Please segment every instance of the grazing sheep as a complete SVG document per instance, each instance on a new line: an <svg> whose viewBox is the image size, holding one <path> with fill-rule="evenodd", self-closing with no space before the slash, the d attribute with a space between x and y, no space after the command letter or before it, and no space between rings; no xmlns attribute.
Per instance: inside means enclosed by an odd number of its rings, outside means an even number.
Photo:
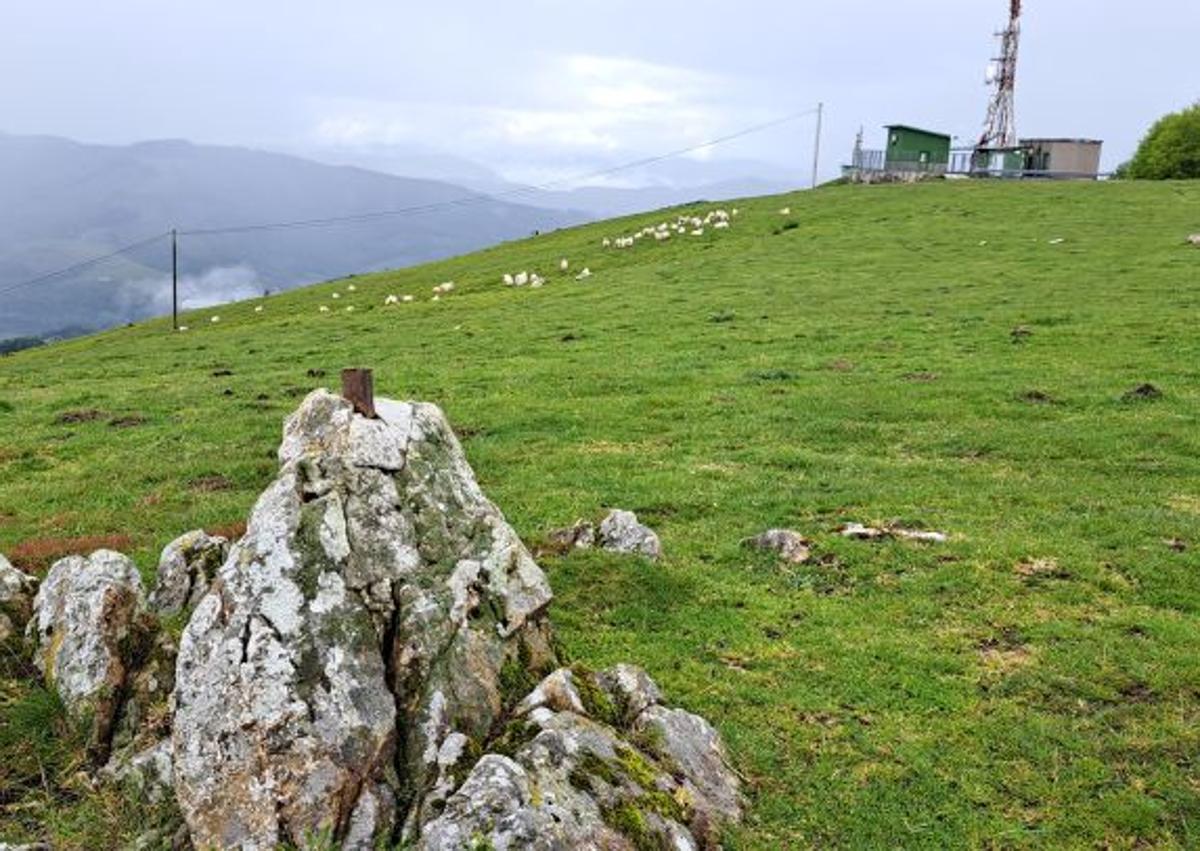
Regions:
<svg viewBox="0 0 1200 851"><path fill-rule="evenodd" d="M790 207L784 207L779 210L779 214L786 216L791 214L791 210Z"/></svg>
<svg viewBox="0 0 1200 851"><path fill-rule="evenodd" d="M188 326L184 325L180 325L177 330L180 332L183 332L189 330Z"/></svg>
<svg viewBox="0 0 1200 851"><path fill-rule="evenodd" d="M353 312L356 308L352 305L348 305L345 309L346 312Z"/></svg>
<svg viewBox="0 0 1200 851"><path fill-rule="evenodd" d="M262 305L259 305L254 308L254 313L259 313L263 312L263 308L264 309Z"/></svg>
<svg viewBox="0 0 1200 851"><path fill-rule="evenodd" d="M529 276L527 272L523 271L514 276L514 282L516 286L525 286L529 281Z"/></svg>
<svg viewBox="0 0 1200 851"><path fill-rule="evenodd" d="M737 208L733 208L731 211L731 216L736 217L740 214L740 210Z"/></svg>
<svg viewBox="0 0 1200 851"><path fill-rule="evenodd" d="M340 299L340 293L334 292L331 296L332 299Z"/></svg>
<svg viewBox="0 0 1200 851"><path fill-rule="evenodd" d="M395 295L388 295L384 302L385 306L398 304L400 299Z"/></svg>
<svg viewBox="0 0 1200 851"><path fill-rule="evenodd" d="M703 236L704 232L704 228L697 228L691 231L691 236Z"/></svg>
<svg viewBox="0 0 1200 851"><path fill-rule="evenodd" d="M718 220L712 225L714 229L729 229L729 222L726 220Z"/></svg>
<svg viewBox="0 0 1200 851"><path fill-rule="evenodd" d="M581 281L591 277L592 273L588 267L584 267L580 273L574 278L578 281Z"/></svg>
<svg viewBox="0 0 1200 851"><path fill-rule="evenodd" d="M319 312L324 313L328 313L330 309L326 306L325 305L321 305L320 307L319 305Z"/></svg>
<svg viewBox="0 0 1200 851"><path fill-rule="evenodd" d="M559 263L559 268L561 272L567 272L569 268L569 262L566 258L562 258Z"/></svg>
<svg viewBox="0 0 1200 851"><path fill-rule="evenodd" d="M509 273L505 273L503 276L503 284L506 286L514 286L514 280L513 275Z"/></svg>
<svg viewBox="0 0 1200 851"><path fill-rule="evenodd" d="M350 284L346 287L348 291L352 292L356 291L356 287L354 284Z"/></svg>
<svg viewBox="0 0 1200 851"><path fill-rule="evenodd" d="M445 282L438 285L433 288L433 292L437 294L442 294L450 292L454 289L454 282Z"/></svg>
<svg viewBox="0 0 1200 851"><path fill-rule="evenodd" d="M440 301L440 295L436 294L432 296L431 301L435 302Z"/></svg>
<svg viewBox="0 0 1200 851"><path fill-rule="evenodd" d="M545 281L542 277L536 274L532 274L530 281L530 286L534 288L539 288L544 285Z"/></svg>
<svg viewBox="0 0 1200 851"><path fill-rule="evenodd" d="M215 315L211 317L210 322L213 323L217 323L221 320L219 315Z"/></svg>
<svg viewBox="0 0 1200 851"><path fill-rule="evenodd" d="M602 239L602 247L607 248L611 246L612 242L610 238L606 237Z"/></svg>

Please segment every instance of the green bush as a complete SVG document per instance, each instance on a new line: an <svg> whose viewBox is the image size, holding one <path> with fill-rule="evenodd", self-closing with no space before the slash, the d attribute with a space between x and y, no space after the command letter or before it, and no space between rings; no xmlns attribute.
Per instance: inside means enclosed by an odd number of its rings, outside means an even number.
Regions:
<svg viewBox="0 0 1200 851"><path fill-rule="evenodd" d="M1182 111L1165 116L1154 125L1141 143L1132 161L1122 169L1124 177L1146 180L1195 179L1200 178L1200 102Z"/></svg>

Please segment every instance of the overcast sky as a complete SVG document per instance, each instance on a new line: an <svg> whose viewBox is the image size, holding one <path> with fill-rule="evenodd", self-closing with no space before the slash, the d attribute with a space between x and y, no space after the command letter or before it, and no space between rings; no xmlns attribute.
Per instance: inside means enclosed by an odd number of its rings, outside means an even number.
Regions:
<svg viewBox="0 0 1200 851"><path fill-rule="evenodd" d="M996 48L993 34L1006 20L1008 0L772 0L446 0L434 4L401 0L5 0L0 40L0 130L117 143L165 137L298 151L394 144L443 151L476 160L516 180L542 180L684 146L826 102L825 176L848 157L857 128L866 126L868 147L882 146L882 123L926 125L973 142L986 111L985 66ZM1152 119L1200 99L1200 1L1148 0L1129 4L1092 0L1027 0L1016 110L1019 134L1103 138L1108 167L1126 158ZM808 119L712 150L707 157L761 160L803 172L811 156L812 124Z"/></svg>

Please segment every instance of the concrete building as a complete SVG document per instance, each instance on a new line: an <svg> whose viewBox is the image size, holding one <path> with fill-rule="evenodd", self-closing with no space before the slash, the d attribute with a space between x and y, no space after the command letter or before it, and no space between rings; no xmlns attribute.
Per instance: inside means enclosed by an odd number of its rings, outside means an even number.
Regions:
<svg viewBox="0 0 1200 851"><path fill-rule="evenodd" d="M1030 138L1019 141L1024 154L1023 168L1026 176L1041 176L1057 178L1068 178L1095 179L1099 173L1102 147L1101 140L1054 138Z"/></svg>

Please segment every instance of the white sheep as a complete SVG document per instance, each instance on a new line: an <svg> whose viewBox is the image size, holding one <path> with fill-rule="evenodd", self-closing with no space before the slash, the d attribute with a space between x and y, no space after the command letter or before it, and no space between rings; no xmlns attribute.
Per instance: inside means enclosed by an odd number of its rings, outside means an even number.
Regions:
<svg viewBox="0 0 1200 851"><path fill-rule="evenodd" d="M335 292L331 294L331 298L337 300L335 299L340 299L340 293Z"/></svg>
<svg viewBox="0 0 1200 851"><path fill-rule="evenodd" d="M346 287L348 291L352 292L356 291L356 287L354 284L350 284Z"/></svg>
<svg viewBox="0 0 1200 851"><path fill-rule="evenodd" d="M727 220L718 220L712 225L714 229L729 229L729 224Z"/></svg>
<svg viewBox="0 0 1200 851"><path fill-rule="evenodd" d="M399 303L399 300L397 296L393 294L391 294L386 297L385 302L384 301L385 306L394 305Z"/></svg>
<svg viewBox="0 0 1200 851"><path fill-rule="evenodd" d="M319 312L324 313L328 313L330 309L326 306L325 305L321 305L320 307L319 305Z"/></svg>
<svg viewBox="0 0 1200 851"><path fill-rule="evenodd" d="M703 236L705 230L701 227L692 230L691 233L692 236Z"/></svg>
<svg viewBox="0 0 1200 851"><path fill-rule="evenodd" d="M180 332L184 332L190 329L185 325L180 325L177 330Z"/></svg>
<svg viewBox="0 0 1200 851"><path fill-rule="evenodd" d="M353 312L356 308L352 305L347 305L345 309L346 312Z"/></svg>
<svg viewBox="0 0 1200 851"><path fill-rule="evenodd" d="M535 273L531 277L530 282L530 286L535 288L539 288L543 286L545 282L543 278Z"/></svg>
<svg viewBox="0 0 1200 851"><path fill-rule="evenodd" d="M440 301L440 295L436 294L432 296L431 301L435 302Z"/></svg>
<svg viewBox="0 0 1200 851"><path fill-rule="evenodd" d="M219 315L215 315L211 317L210 322L212 323L216 323L220 322L220 317Z"/></svg>
<svg viewBox="0 0 1200 851"><path fill-rule="evenodd" d="M522 271L515 276L514 279L515 286L525 286L529 281L529 276L526 271Z"/></svg>
<svg viewBox="0 0 1200 851"><path fill-rule="evenodd" d="M588 267L584 267L580 273L576 277L576 281L581 281L591 277L592 273Z"/></svg>
<svg viewBox="0 0 1200 851"><path fill-rule="evenodd" d="M514 279L512 273L504 273L503 278L503 284L510 287L514 285Z"/></svg>
<svg viewBox="0 0 1200 851"><path fill-rule="evenodd" d="M779 214L784 216L791 215L791 211L790 207L784 207L779 210Z"/></svg>
<svg viewBox="0 0 1200 851"><path fill-rule="evenodd" d="M602 239L602 247L607 248L611 246L612 242L610 238L606 237Z"/></svg>
<svg viewBox="0 0 1200 851"><path fill-rule="evenodd" d="M736 217L740 214L740 210L737 208L733 208L731 211L731 216Z"/></svg>
<svg viewBox="0 0 1200 851"><path fill-rule="evenodd" d="M562 258L559 263L560 272L567 272L569 268L569 262L566 258Z"/></svg>

